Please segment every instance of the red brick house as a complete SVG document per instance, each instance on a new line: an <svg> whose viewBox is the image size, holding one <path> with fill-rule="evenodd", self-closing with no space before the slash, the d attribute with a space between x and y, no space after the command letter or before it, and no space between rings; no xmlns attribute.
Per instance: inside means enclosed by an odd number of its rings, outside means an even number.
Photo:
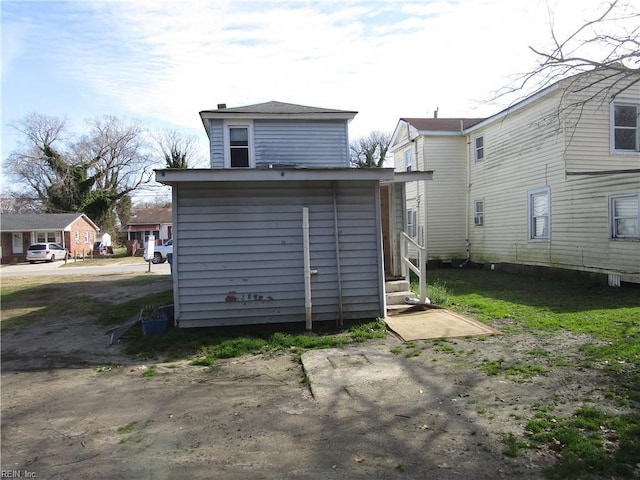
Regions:
<svg viewBox="0 0 640 480"><path fill-rule="evenodd" d="M48 214L3 214L1 218L0 232L1 240L1 264L25 262L27 250L32 243L55 242L60 244L68 250L70 256L85 255L90 253L100 230L96 224L84 214L80 213Z"/></svg>
<svg viewBox="0 0 640 480"><path fill-rule="evenodd" d="M173 228L172 208L150 207L148 208L141 208L134 210L126 225L123 227L122 232L126 233L126 242L128 253L134 255L145 248L149 236L153 235L155 239L155 245L160 245L172 238Z"/></svg>

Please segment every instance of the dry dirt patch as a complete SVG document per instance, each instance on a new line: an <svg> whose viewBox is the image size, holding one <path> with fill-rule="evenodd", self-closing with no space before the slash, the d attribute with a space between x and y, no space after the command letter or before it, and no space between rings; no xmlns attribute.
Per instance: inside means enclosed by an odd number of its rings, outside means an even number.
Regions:
<svg viewBox="0 0 640 480"><path fill-rule="evenodd" d="M220 361L212 368L191 366L186 361L145 365L121 354L119 347L107 347L108 338L94 317L69 315L44 319L18 331L2 332L2 469L36 473L38 478L59 479L167 478L291 479L425 478L448 479L543 478L543 469L556 460L551 449L524 449L514 458L505 455L504 437L510 433L521 435L535 404L552 405L558 415L568 415L579 406L593 405L614 411L616 407L606 399L607 380L598 369L579 369L579 346L593 339L564 332L545 336L515 333L483 338L456 339L448 342L418 341L405 345L393 336L366 345L394 352L401 375L378 382L354 380L331 401L316 402L304 380L303 367L287 352ZM527 361L549 367L549 372L528 378L486 374L481 368L483 362L502 359L506 362ZM127 297L127 291L115 289L92 290L88 284L86 293L117 301ZM150 292L167 288L160 282L143 286ZM566 360L565 366L558 366L558 356ZM495 328L508 326L496 321Z"/></svg>

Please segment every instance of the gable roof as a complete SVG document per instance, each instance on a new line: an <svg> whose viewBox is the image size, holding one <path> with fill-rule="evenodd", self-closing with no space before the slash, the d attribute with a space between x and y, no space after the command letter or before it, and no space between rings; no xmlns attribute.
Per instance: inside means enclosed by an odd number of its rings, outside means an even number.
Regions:
<svg viewBox="0 0 640 480"><path fill-rule="evenodd" d="M152 207L140 208L133 211L132 214L127 223L128 226L137 225L169 224L173 222L172 213L172 208Z"/></svg>
<svg viewBox="0 0 640 480"><path fill-rule="evenodd" d="M400 120L405 121L421 132L462 132L462 130L469 128L478 123L484 120L484 118L401 118Z"/></svg>
<svg viewBox="0 0 640 480"><path fill-rule="evenodd" d="M454 136L462 136L465 130L486 120L482 118L412 118L406 117L400 118L392 135L390 145L391 151L397 146L406 144L421 135Z"/></svg>
<svg viewBox="0 0 640 480"><path fill-rule="evenodd" d="M82 216L96 231L100 230L91 219L84 214L78 213L45 214L33 213L28 214L3 214L1 218L1 225L0 229L4 232L35 231L60 231L68 229L73 222Z"/></svg>

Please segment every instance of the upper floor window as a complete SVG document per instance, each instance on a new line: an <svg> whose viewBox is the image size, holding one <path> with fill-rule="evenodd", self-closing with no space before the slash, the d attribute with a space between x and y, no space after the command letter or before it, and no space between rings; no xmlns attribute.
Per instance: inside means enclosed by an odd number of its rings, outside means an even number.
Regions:
<svg viewBox="0 0 640 480"><path fill-rule="evenodd" d="M477 162L484 160L484 137L485 136L481 135L474 138L474 161Z"/></svg>
<svg viewBox="0 0 640 480"><path fill-rule="evenodd" d="M483 226L484 224L484 200L475 200L474 203L474 225L477 226Z"/></svg>
<svg viewBox="0 0 640 480"><path fill-rule="evenodd" d="M640 106L627 101L626 103L614 103L613 108L613 147L615 151L628 152L639 152L640 133L638 118L640 114Z"/></svg>
<svg viewBox="0 0 640 480"><path fill-rule="evenodd" d="M529 224L528 228L529 234L529 239L533 240L540 239L550 239L550 191L549 187L528 191L528 210Z"/></svg>
<svg viewBox="0 0 640 480"><path fill-rule="evenodd" d="M636 239L640 238L640 194L632 194L628 195L610 196L610 212L611 234L612 238L627 238Z"/></svg>
<svg viewBox="0 0 640 480"><path fill-rule="evenodd" d="M245 168L250 166L249 159L249 131L248 127L233 126L229 128L229 150L230 168Z"/></svg>
<svg viewBox="0 0 640 480"><path fill-rule="evenodd" d="M404 150L404 158L405 170L407 171L411 171L413 170L412 159L412 151L409 147L409 149Z"/></svg>

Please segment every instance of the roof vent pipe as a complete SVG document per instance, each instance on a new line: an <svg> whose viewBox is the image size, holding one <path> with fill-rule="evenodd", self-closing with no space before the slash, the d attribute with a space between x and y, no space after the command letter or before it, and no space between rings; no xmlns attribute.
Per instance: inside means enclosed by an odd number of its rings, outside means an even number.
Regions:
<svg viewBox="0 0 640 480"><path fill-rule="evenodd" d="M218 109L226 109L227 107L226 108L226 103L219 103L217 106Z"/></svg>

